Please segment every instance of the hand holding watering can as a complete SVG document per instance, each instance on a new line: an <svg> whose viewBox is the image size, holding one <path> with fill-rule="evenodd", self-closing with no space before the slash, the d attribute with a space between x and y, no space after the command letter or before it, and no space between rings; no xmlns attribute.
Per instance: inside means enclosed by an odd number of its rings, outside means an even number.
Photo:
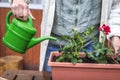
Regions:
<svg viewBox="0 0 120 80"><path fill-rule="evenodd" d="M50 40L57 40L57 39L51 36L45 36L37 38L34 38L35 33L36 35L36 30L33 25L33 23L31 17L28 17L28 21L27 22L25 21L20 20L16 18L14 18L12 19L12 23L9 23L9 20L12 14L12 11L9 11L6 17L6 32L3 38L2 37L2 41L6 46L19 53L24 53L26 50L39 43L42 41L49 39Z"/></svg>

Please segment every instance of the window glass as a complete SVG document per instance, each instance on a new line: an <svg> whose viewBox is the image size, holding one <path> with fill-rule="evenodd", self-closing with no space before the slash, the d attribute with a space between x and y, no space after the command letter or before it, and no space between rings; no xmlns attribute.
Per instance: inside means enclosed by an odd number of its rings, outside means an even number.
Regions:
<svg viewBox="0 0 120 80"><path fill-rule="evenodd" d="M42 4L42 0L32 0L31 3L32 4ZM8 2L8 0L0 0L0 2Z"/></svg>
<svg viewBox="0 0 120 80"><path fill-rule="evenodd" d="M31 3L36 4L41 4L43 2L40 0L32 0Z"/></svg>
<svg viewBox="0 0 120 80"><path fill-rule="evenodd" d="M43 1L45 0L31 0L30 4L29 5L30 9L43 9L43 3L44 5ZM9 0L0 0L0 7L10 7Z"/></svg>
<svg viewBox="0 0 120 80"><path fill-rule="evenodd" d="M0 0L0 2L8 2L8 0Z"/></svg>

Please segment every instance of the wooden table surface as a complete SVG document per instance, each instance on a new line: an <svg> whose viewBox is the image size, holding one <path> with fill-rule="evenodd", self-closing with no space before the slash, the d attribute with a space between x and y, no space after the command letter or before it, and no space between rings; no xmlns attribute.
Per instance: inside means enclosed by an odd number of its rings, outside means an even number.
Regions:
<svg viewBox="0 0 120 80"><path fill-rule="evenodd" d="M52 80L51 77L51 73L43 72L38 71L26 70L8 70L4 72L2 76L2 77L7 79L10 80Z"/></svg>

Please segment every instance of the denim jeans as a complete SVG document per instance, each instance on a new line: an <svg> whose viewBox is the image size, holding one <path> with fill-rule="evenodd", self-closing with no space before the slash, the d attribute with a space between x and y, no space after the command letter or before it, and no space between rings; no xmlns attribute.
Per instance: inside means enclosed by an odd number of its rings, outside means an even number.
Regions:
<svg viewBox="0 0 120 80"><path fill-rule="evenodd" d="M51 68L52 67L48 66L48 60L51 52L54 51L58 51L59 49L59 47L58 46L54 46L50 44L48 44L47 51L46 50L46 55L44 65L44 71L51 72ZM92 52L94 50L92 48L93 42L91 43L84 48L85 50L86 48L87 52Z"/></svg>

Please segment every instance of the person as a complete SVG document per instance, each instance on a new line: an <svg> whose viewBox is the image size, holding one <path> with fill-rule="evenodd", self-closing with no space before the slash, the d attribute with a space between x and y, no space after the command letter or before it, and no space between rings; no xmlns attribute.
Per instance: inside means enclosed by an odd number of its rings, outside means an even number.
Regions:
<svg viewBox="0 0 120 80"><path fill-rule="evenodd" d="M44 2L43 17L41 26L42 30L42 35L50 35L58 38L60 40L58 41L54 41L44 42L40 44L44 46L41 49L41 51L45 51L40 54L42 54L46 53L45 57L44 70L50 72L51 72L51 66L50 68L47 64L49 56L51 51L56 51L58 50L60 45L64 45L68 42L64 41L62 41L61 42L60 37L64 35L70 36L72 34L71 31L73 28L77 28L79 31L83 32L86 28L91 26L95 26L94 35L94 36L98 36L99 34L98 30L96 29L98 28L100 24L101 12L102 0L45 0ZM16 17L21 19L26 20L29 14L33 19L34 19L27 4L28 4L29 1L27 0L12 0L14 1L9 0L11 4L11 8L13 12L13 13ZM86 43L84 47L90 52L92 51L92 44L93 44L92 40L88 37L86 41ZM112 36L112 41L114 49L116 50L116 44L117 40L113 38L117 37ZM117 45L117 47L120 47L120 45ZM44 54L42 57L40 56L42 58L43 58ZM110 38L109 36L108 38ZM43 61L44 63L44 60Z"/></svg>
<svg viewBox="0 0 120 80"><path fill-rule="evenodd" d="M109 33L108 37L110 40L115 51L115 53L118 53L118 50L120 50L120 21L119 23L120 19L120 1L118 0L112 0L111 3L112 3L110 9L110 11L108 15L108 25L110 26L111 30L110 35Z"/></svg>

